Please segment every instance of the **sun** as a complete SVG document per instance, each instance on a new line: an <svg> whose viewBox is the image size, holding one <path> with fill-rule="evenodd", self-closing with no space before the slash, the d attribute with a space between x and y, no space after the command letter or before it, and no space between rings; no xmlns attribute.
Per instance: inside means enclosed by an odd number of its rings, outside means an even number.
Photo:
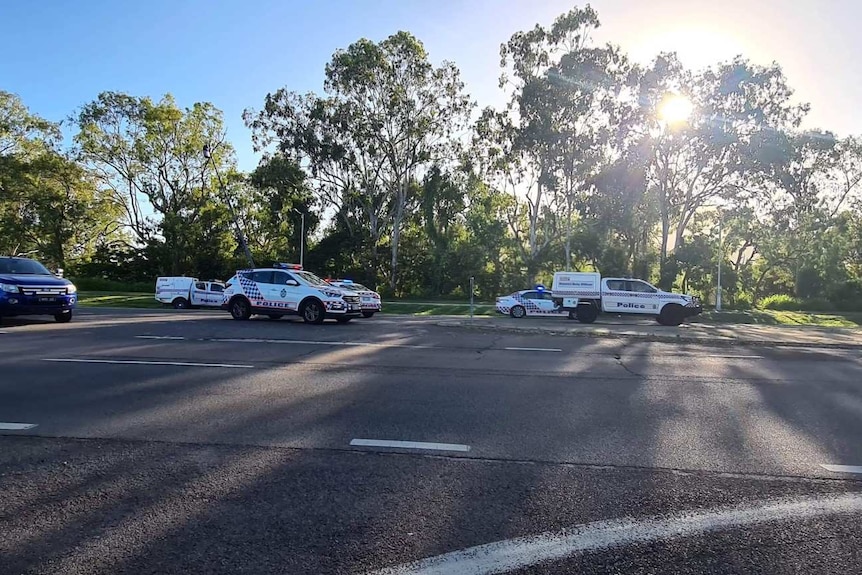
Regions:
<svg viewBox="0 0 862 575"><path fill-rule="evenodd" d="M680 95L670 95L660 105L658 114L660 119L670 125L680 124L686 121L691 115L693 111L693 103L687 98Z"/></svg>

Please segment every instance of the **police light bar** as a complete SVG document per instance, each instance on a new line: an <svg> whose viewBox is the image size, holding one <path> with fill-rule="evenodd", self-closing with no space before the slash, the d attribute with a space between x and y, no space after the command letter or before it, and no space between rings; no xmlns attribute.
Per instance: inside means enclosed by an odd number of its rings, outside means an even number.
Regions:
<svg viewBox="0 0 862 575"><path fill-rule="evenodd" d="M345 279L341 280L341 283L348 284L352 284L354 283L353 280L348 279Z"/></svg>
<svg viewBox="0 0 862 575"><path fill-rule="evenodd" d="M302 270L303 268L300 264L287 263L283 263L275 262L272 267L276 269L297 270Z"/></svg>
<svg viewBox="0 0 862 575"><path fill-rule="evenodd" d="M546 289L544 285L540 284L538 284L535 286L535 290L540 292L545 290Z"/></svg>

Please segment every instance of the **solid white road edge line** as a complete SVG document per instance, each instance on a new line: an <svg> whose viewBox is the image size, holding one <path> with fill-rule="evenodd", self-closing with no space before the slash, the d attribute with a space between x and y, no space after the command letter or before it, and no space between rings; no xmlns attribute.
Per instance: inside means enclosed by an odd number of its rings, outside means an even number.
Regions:
<svg viewBox="0 0 862 575"><path fill-rule="evenodd" d="M391 440L359 439L354 439L350 442L350 446L381 447L432 450L443 451L466 452L470 451L470 446L458 444L436 443L407 441Z"/></svg>
<svg viewBox="0 0 862 575"><path fill-rule="evenodd" d="M862 466L844 465L820 464L820 466L828 471L839 473L845 473L862 474Z"/></svg>
<svg viewBox="0 0 862 575"><path fill-rule="evenodd" d="M26 430L31 429L37 426L37 424L21 423L0 422L0 430Z"/></svg>
<svg viewBox="0 0 862 575"><path fill-rule="evenodd" d="M141 365L149 365L170 366L193 367L235 368L246 368L244 369L254 368L254 365L230 364L208 363L186 362L164 361L128 360L81 359L51 358L43 358L42 361L55 362L82 363Z"/></svg>
<svg viewBox="0 0 862 575"><path fill-rule="evenodd" d="M554 348L544 348L522 347L506 347L503 349L510 351L525 351L548 352L562 352L562 349Z"/></svg>
<svg viewBox="0 0 862 575"><path fill-rule="evenodd" d="M629 518L610 520L584 524L560 531L495 542L441 555L407 564L374 571L371 575L486 575L503 573L547 561L558 560L580 553L673 538L689 537L711 532L784 520L804 520L827 515L857 513L862 512L862 494L847 494L840 496L828 496L789 500L775 500L752 504L636 520Z"/></svg>

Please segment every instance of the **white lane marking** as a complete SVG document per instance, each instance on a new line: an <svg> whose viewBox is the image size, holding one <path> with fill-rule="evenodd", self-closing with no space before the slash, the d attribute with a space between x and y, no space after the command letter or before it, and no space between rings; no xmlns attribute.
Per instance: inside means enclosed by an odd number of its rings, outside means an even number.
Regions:
<svg viewBox="0 0 862 575"><path fill-rule="evenodd" d="M136 336L134 337L141 339L164 340L185 340L185 338L181 336L157 336L143 335Z"/></svg>
<svg viewBox="0 0 862 575"><path fill-rule="evenodd" d="M391 348L428 349L442 349L437 346L412 344L377 343L371 342L329 341L297 340L273 339L251 338L200 338L193 341L226 343L281 344L304 345L337 346ZM140 339L186 340L187 338L174 336L156 336L140 335L134 337Z"/></svg>
<svg viewBox="0 0 862 575"><path fill-rule="evenodd" d="M821 464L819 466L829 471L839 473L845 473L862 474L862 466L843 465Z"/></svg>
<svg viewBox="0 0 862 575"><path fill-rule="evenodd" d="M689 537L717 531L783 520L804 520L826 515L856 513L862 512L862 494L846 494L839 496L828 496L791 500L776 500L746 505L637 520L628 518L587 523L557 532L551 532L481 545L402 565L374 571L372 575L484 575L497 574L528 567L541 562L563 559L578 553L674 538Z"/></svg>
<svg viewBox="0 0 862 575"><path fill-rule="evenodd" d="M510 351L525 351L548 352L562 352L562 349L554 348L544 348L522 347L506 347L503 349Z"/></svg>
<svg viewBox="0 0 862 575"><path fill-rule="evenodd" d="M37 426L37 424L22 423L18 423L0 422L0 430L26 430L31 429Z"/></svg>
<svg viewBox="0 0 862 575"><path fill-rule="evenodd" d="M431 450L444 451L468 452L471 446L458 444L436 443L407 441L391 440L359 439L354 439L350 442L350 446L382 447Z"/></svg>
<svg viewBox="0 0 862 575"><path fill-rule="evenodd" d="M43 358L43 361L54 362L83 363L110 364L148 365L194 367L233 368L254 368L254 365L231 364L209 363L162 361L128 360L81 359L61 358Z"/></svg>

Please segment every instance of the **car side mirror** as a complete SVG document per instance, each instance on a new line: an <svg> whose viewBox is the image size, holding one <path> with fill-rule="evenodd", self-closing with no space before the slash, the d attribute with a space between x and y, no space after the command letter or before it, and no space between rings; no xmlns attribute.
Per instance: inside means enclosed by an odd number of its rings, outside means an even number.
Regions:
<svg viewBox="0 0 862 575"><path fill-rule="evenodd" d="M285 282L285 285L289 286L296 287L300 285L298 281L291 279L290 279Z"/></svg>
<svg viewBox="0 0 862 575"><path fill-rule="evenodd" d="M55 275L60 278L63 278L64 270L63 268L57 268Z"/></svg>

